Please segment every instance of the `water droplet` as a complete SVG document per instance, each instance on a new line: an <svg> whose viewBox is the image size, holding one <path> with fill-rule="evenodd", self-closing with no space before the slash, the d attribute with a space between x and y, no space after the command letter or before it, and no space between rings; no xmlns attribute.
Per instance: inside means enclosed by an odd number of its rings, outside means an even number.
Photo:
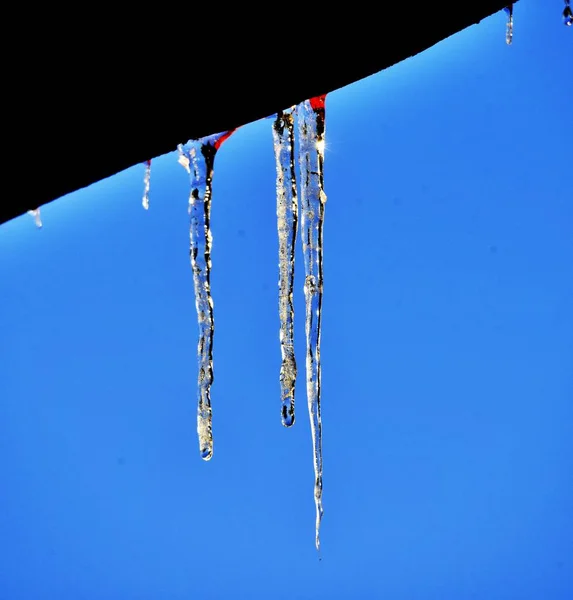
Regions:
<svg viewBox="0 0 573 600"><path fill-rule="evenodd" d="M208 461L212 458L213 454L212 447L208 446L207 447L203 447L200 451L200 455L203 460Z"/></svg>
<svg viewBox="0 0 573 600"><path fill-rule="evenodd" d="M294 406L290 405L283 405L282 410L282 424L288 428L294 425L295 421L295 417Z"/></svg>

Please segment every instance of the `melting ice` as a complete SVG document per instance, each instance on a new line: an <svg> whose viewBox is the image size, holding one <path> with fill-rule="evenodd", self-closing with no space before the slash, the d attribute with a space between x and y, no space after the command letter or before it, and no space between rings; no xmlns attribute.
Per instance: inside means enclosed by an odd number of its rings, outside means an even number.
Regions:
<svg viewBox="0 0 573 600"><path fill-rule="evenodd" d="M213 303L210 286L211 256L212 238L210 224L213 170L215 156L222 142L231 135L232 131L218 134L191 141L179 147L179 161L189 173L191 182L191 190L189 198L190 232L190 259L193 272L196 307L199 327L198 356L198 403L197 426L200 454L204 460L211 460L213 453L212 414L210 393L213 380L213 340L214 330Z"/></svg>
<svg viewBox="0 0 573 600"><path fill-rule="evenodd" d="M325 96L319 96L306 101L290 110L278 112L273 123L273 137L276 167L277 212L279 245L279 298L280 338L282 361L280 375L282 419L283 425L290 427L295 422L295 386L297 371L294 353L293 325L294 321L293 295L295 242L298 217L297 191L295 171L295 136L294 117L296 113L298 125L298 151L301 180L300 191L302 217L301 232L304 260L305 282L306 378L307 401L311 427L315 481L314 494L316 512L315 535L316 548L320 550L320 526L323 514L322 497L322 477L321 375L320 354L321 316L323 285L322 255L323 223L326 198L323 177L325 133Z"/></svg>
<svg viewBox="0 0 573 600"><path fill-rule="evenodd" d="M282 360L280 375L282 424L286 427L293 426L295 419L295 387L297 371L294 349L294 314L293 297L295 246L298 216L294 145L294 119L293 110L278 112L273 125L273 137L276 166L276 183L279 250L279 298L280 340Z"/></svg>
<svg viewBox="0 0 573 600"><path fill-rule="evenodd" d="M323 514L322 497L323 481L321 406L321 375L320 352L322 296L323 292L323 225L326 196L324 191L325 95L308 100L273 116L273 140L276 166L277 222L279 245L279 296L280 338L282 362L280 373L282 423L288 428L295 422L295 387L297 371L294 349L294 308L293 301L294 263L298 218L297 187L295 169L295 137L297 137L300 174L301 230L305 279L306 386L313 450L316 548L320 551L320 527ZM214 328L213 305L210 286L211 252L212 239L210 224L213 170L215 157L221 143L232 134L233 130L178 145L179 161L190 175L191 189L189 200L190 230L190 257L193 273L196 305L199 327L198 358L198 409L197 426L201 458L211 460L213 453L211 390L213 379L213 342ZM146 170L144 200L148 189L148 179ZM295 116L298 127L295 135Z"/></svg>
<svg viewBox="0 0 573 600"><path fill-rule="evenodd" d="M306 308L305 322L306 338L306 377L307 399L311 426L315 480L314 493L316 512L315 540L317 549L320 549L320 525L323 514L322 497L323 474L322 457L321 390L320 340L321 336L321 316L323 285L323 225L326 198L323 179L325 132L325 96L320 96L306 101L297 106L299 159L301 179L300 192L302 216L301 229L305 274L305 284L304 288Z"/></svg>

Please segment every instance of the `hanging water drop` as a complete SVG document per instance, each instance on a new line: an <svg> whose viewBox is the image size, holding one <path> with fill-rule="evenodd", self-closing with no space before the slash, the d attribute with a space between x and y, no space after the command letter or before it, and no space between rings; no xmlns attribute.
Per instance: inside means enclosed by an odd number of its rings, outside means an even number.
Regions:
<svg viewBox="0 0 573 600"><path fill-rule="evenodd" d="M565 7L562 14L564 23L567 26L572 26L573 24L573 12L570 5L570 0L565 0Z"/></svg>
<svg viewBox="0 0 573 600"><path fill-rule="evenodd" d="M149 197L150 187L151 165L151 160L146 160L144 164L145 165L144 184L144 191L142 199L142 205L145 210L149 210Z"/></svg>
<svg viewBox="0 0 573 600"><path fill-rule="evenodd" d="M198 355L198 399L197 428L201 459L210 460L213 454L212 413L210 392L213 381L213 340L214 330L213 303L210 284L212 236L210 224L213 172L215 155L222 142L230 136L233 131L229 131L195 140L179 146L179 161L186 169L190 175L191 189L189 200L190 228L190 257L194 281L195 299L199 328Z"/></svg>
<svg viewBox="0 0 573 600"><path fill-rule="evenodd" d="M506 30L506 44L511 46L513 37L513 2L504 9L507 15Z"/></svg>
<svg viewBox="0 0 573 600"><path fill-rule="evenodd" d="M39 229L43 227L43 224L41 219L40 208L39 208L27 211L29 215L30 215L34 218L36 226Z"/></svg>
<svg viewBox="0 0 573 600"><path fill-rule="evenodd" d="M277 214L279 249L279 301L280 339L282 362L280 372L281 404L282 424L286 427L293 426L295 419L295 387L297 371L294 349L294 313L293 296L295 248L298 214L294 151L294 118L292 110L277 113L273 126L273 138L276 167Z"/></svg>
<svg viewBox="0 0 573 600"><path fill-rule="evenodd" d="M317 549L320 550L320 525L323 514L322 497L323 474L322 455L321 391L320 339L321 335L321 317L323 286L323 226L325 202L323 167L324 160L325 110L325 96L319 96L306 101L297 106L299 155L301 180L300 192L302 217L301 228L305 274L305 284L304 288L306 308L305 322L306 338L306 382L308 407L311 426L315 480L314 493L316 512L315 541Z"/></svg>

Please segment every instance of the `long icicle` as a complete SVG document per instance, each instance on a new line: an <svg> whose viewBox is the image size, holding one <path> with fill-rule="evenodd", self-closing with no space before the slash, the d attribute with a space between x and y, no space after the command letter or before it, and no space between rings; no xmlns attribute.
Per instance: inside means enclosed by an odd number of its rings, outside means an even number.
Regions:
<svg viewBox="0 0 573 600"><path fill-rule="evenodd" d="M179 146L179 161L190 174L191 186L189 201L190 229L190 257L193 273L196 305L199 327L198 358L198 401L197 428L201 459L210 460L213 454L212 413L210 392L213 381L213 344L214 326L213 305L210 282L212 236L210 226L213 169L215 156L220 145L233 132L226 132L192 141Z"/></svg>
<svg viewBox="0 0 573 600"><path fill-rule="evenodd" d="M273 137L276 168L277 218L279 248L279 302L280 338L282 362L280 371L281 405L282 424L287 428L295 423L295 388L297 369L294 351L294 311L293 298L295 247L297 233L298 211L294 151L294 118L292 110L278 112L273 125Z"/></svg>
<svg viewBox="0 0 573 600"><path fill-rule="evenodd" d="M300 191L302 214L301 232L303 247L305 274L305 290L306 313L305 324L307 345L306 354L306 367L307 399L311 426L315 480L314 493L316 513L315 544L320 551L320 526L323 513L322 499L323 477L322 448L320 341L321 333L321 316L323 285L323 227L324 211L326 199L323 174L325 134L325 95L305 101L297 106L299 155L301 178L301 187Z"/></svg>

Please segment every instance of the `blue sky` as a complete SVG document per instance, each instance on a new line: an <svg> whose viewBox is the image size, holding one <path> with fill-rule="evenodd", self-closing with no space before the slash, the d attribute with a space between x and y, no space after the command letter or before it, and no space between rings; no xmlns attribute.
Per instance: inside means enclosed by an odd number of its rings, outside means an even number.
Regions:
<svg viewBox="0 0 573 600"><path fill-rule="evenodd" d="M209 464L199 459L196 432L196 319L188 245L188 176L173 153L153 161L149 212L141 208L144 166L140 165L44 207L42 231L27 214L0 227L0 477L0 597L9 600L114 600L388 598L395 600L562 600L573 597L573 218L570 121L573 78L567 76L573 33L560 22L561 4L527 0L516 4L513 47L506 47L503 12L384 72L328 95L325 170L327 200L324 241L323 367L324 509L321 562L315 551L312 452L303 376L297 386L297 424L287 431L280 421L275 176L270 120L243 126L223 146L216 157L212 214L215 382L212 390L215 455ZM303 255L297 255L295 335L301 376L304 352Z"/></svg>

